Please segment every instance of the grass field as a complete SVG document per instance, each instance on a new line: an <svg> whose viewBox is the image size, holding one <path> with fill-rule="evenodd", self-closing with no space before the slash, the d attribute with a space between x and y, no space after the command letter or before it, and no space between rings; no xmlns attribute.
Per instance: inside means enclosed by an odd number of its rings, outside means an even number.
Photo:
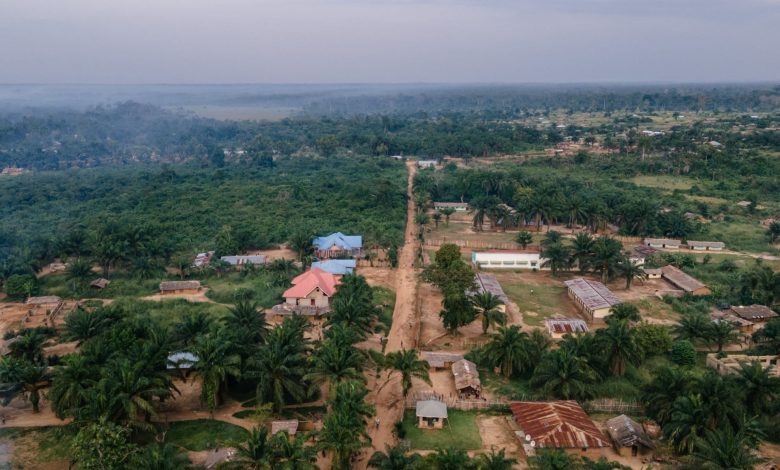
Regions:
<svg viewBox="0 0 780 470"><path fill-rule="evenodd" d="M183 299L174 299L159 301L148 301L124 298L118 300L113 304L121 307L131 315L147 315L160 321L163 326L169 326L179 321L184 317L192 313L203 312L216 320L225 316L229 313L225 306L202 302L189 302Z"/></svg>
<svg viewBox="0 0 780 470"><path fill-rule="evenodd" d="M379 320L383 327L384 334L388 334L392 325L392 319L395 303L395 292L389 289L382 287L373 287L373 299L375 304L383 306L379 316Z"/></svg>
<svg viewBox="0 0 780 470"><path fill-rule="evenodd" d="M645 175L633 177L631 180L635 185L658 188L670 191L677 190L689 190L695 183L694 179L678 176L667 176Z"/></svg>
<svg viewBox="0 0 780 470"><path fill-rule="evenodd" d="M282 301L281 294L286 288L282 286L274 286L270 284L271 278L269 274L260 273L243 277L240 273L230 273L219 277L209 277L205 283L209 288L206 296L216 302L221 303L232 304L236 302L237 297L251 296L252 300L259 303L264 308L269 308L281 302Z"/></svg>
<svg viewBox="0 0 780 470"><path fill-rule="evenodd" d="M573 304L568 301L565 287L558 282L552 281L544 282L541 278L538 283L526 283L521 280L516 273L495 273L509 299L516 303L527 325L541 327L546 319L556 315L570 316L576 313L573 308ZM546 274L538 274L539 277L544 275L546 280Z"/></svg>
<svg viewBox="0 0 780 470"><path fill-rule="evenodd" d="M444 429L435 430L424 430L418 428L414 410L407 410L404 415L403 426L406 436L410 443L412 449L423 450L433 450L447 448L470 450L479 449L483 446L476 421L477 413L448 409L449 424L445 423Z"/></svg>
<svg viewBox="0 0 780 470"><path fill-rule="evenodd" d="M644 319L668 320L679 321L680 317L679 313L675 312L672 307L660 299L655 297L646 297L633 303L640 308L640 313Z"/></svg>
<svg viewBox="0 0 780 470"><path fill-rule="evenodd" d="M165 436L167 442L184 448L191 451L201 451L218 447L234 446L246 439L248 433L245 429L235 425L217 420L200 419L189 421L183 421L171 423L170 428Z"/></svg>

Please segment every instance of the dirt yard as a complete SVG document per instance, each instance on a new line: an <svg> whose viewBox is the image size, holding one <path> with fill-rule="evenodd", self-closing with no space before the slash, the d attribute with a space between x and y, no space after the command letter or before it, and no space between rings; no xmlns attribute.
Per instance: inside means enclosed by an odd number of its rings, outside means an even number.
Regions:
<svg viewBox="0 0 780 470"><path fill-rule="evenodd" d="M273 261L278 259L297 260L297 253L290 249L285 246L281 246L277 249L265 250L261 250L251 251L246 254L251 255L262 255L267 256L268 261Z"/></svg>
<svg viewBox="0 0 780 470"><path fill-rule="evenodd" d="M184 293L180 294L156 294L142 298L142 300L159 301L167 300L172 299L184 299L191 302L195 302L216 303L205 295L208 291L208 288L205 288L200 291L196 293L192 294L188 294Z"/></svg>

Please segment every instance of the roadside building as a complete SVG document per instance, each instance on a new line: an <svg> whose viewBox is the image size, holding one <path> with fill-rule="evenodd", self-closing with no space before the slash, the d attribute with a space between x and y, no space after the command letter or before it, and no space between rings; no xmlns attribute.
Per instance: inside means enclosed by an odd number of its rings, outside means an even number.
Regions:
<svg viewBox="0 0 780 470"><path fill-rule="evenodd" d="M438 400L421 400L416 402L416 415L418 422L418 427L422 429L441 429L444 425L444 420L448 419L447 405L443 402Z"/></svg>
<svg viewBox="0 0 780 470"><path fill-rule="evenodd" d="M247 265L261 266L266 264L267 260L267 257L263 255L235 255L233 256L223 256L219 259L224 262L232 266L238 267L240 268Z"/></svg>
<svg viewBox="0 0 780 470"><path fill-rule="evenodd" d="M725 249L725 243L717 241L688 241L687 245L691 250L700 251L719 251Z"/></svg>
<svg viewBox="0 0 780 470"><path fill-rule="evenodd" d="M436 369L451 369L452 365L456 362L463 360L463 354L444 352L422 351L420 354L422 360L427 361L429 368Z"/></svg>
<svg viewBox="0 0 780 470"><path fill-rule="evenodd" d="M540 269L543 261L538 250L526 249L528 250L491 250L479 252L472 252L472 264L478 269Z"/></svg>
<svg viewBox="0 0 780 470"><path fill-rule="evenodd" d="M90 283L90 287L97 290L102 290L106 288L111 282L110 280L103 278L99 278L94 280Z"/></svg>
<svg viewBox="0 0 780 470"><path fill-rule="evenodd" d="M209 251L207 252L198 253L193 261L192 266L196 268L207 267L210 263L215 253L214 251Z"/></svg>
<svg viewBox="0 0 780 470"><path fill-rule="evenodd" d="M479 294L487 292L499 298L503 303L496 308L502 312L506 312L506 307L510 301L494 274L486 273L476 273L475 278L476 292Z"/></svg>
<svg viewBox="0 0 780 470"><path fill-rule="evenodd" d="M516 433L522 441L526 454L530 456L535 455L537 449L559 449L574 455L586 456L594 460L604 455L606 450L610 445L608 440L593 422L578 403L573 400L563 400L559 401L524 401L511 403L510 408L519 429Z"/></svg>
<svg viewBox="0 0 780 470"><path fill-rule="evenodd" d="M677 239L657 238L645 238L643 243L647 246L658 249L663 249L667 248L672 249L678 249L682 245L682 241Z"/></svg>
<svg viewBox="0 0 780 470"><path fill-rule="evenodd" d="M629 258L631 262L638 266L642 266L646 263L647 259L651 257L660 252L660 250L651 246L647 245L638 245L633 249Z"/></svg>
<svg viewBox="0 0 780 470"><path fill-rule="evenodd" d="M544 322L548 330L549 335L554 339L560 339L567 334L574 335L587 333L589 330L587 323L580 319L563 318L565 319L549 319Z"/></svg>
<svg viewBox="0 0 780 470"><path fill-rule="evenodd" d="M453 363L451 367L454 379L456 392L461 396L470 396L479 397L481 392L481 383L476 364L465 359L461 359Z"/></svg>
<svg viewBox="0 0 780 470"><path fill-rule="evenodd" d="M159 284L160 293L163 295L193 294L199 293L202 289L200 281L194 280L190 280L186 281L164 281Z"/></svg>
<svg viewBox="0 0 780 470"><path fill-rule="evenodd" d="M695 295L708 295L712 292L707 287L707 286L678 268L674 266L668 265L662 268L662 275L664 279L685 292Z"/></svg>
<svg viewBox="0 0 780 470"><path fill-rule="evenodd" d="M755 304L748 306L732 306L730 312L736 316L754 323L767 321L767 320L778 317L778 314L769 307L762 305Z"/></svg>
<svg viewBox="0 0 780 470"><path fill-rule="evenodd" d="M312 263L311 268L318 268L335 275L345 275L353 273L357 265L357 259L329 259L331 260L319 261Z"/></svg>
<svg viewBox="0 0 780 470"><path fill-rule="evenodd" d="M468 211L469 207L468 203L462 202L434 202L434 209L437 210L447 209L449 208L454 210L458 212Z"/></svg>
<svg viewBox="0 0 780 470"><path fill-rule="evenodd" d="M625 415L621 415L610 419L606 422L608 433L612 439L616 450L619 455L624 455L624 451L629 451L631 456L635 456L653 451L655 449L655 445L640 424Z"/></svg>
<svg viewBox="0 0 780 470"><path fill-rule="evenodd" d="M281 315L299 314L319 317L321 315L329 312L331 299L336 292L341 276L334 275L318 268L313 268L291 280L293 286L282 294L286 302L273 308L274 313Z"/></svg>
<svg viewBox="0 0 780 470"><path fill-rule="evenodd" d="M417 167L420 168L435 168L437 164L437 160L418 160L417 163Z"/></svg>
<svg viewBox="0 0 780 470"><path fill-rule="evenodd" d="M662 269L660 268L643 268L644 271L647 276L647 279L661 279L662 277Z"/></svg>
<svg viewBox="0 0 780 470"><path fill-rule="evenodd" d="M604 285L600 282L581 278L570 280L564 282L568 290L569 297L573 299L581 312L587 315L589 321L601 320L610 314L609 312L612 307L621 303L621 300Z"/></svg>
<svg viewBox="0 0 780 470"><path fill-rule="evenodd" d="M313 244L315 251L314 255L318 258L323 259L353 257L360 257L362 253L362 249L363 243L362 236L356 235L346 235L340 232L338 232L322 237L318 237L313 240Z"/></svg>

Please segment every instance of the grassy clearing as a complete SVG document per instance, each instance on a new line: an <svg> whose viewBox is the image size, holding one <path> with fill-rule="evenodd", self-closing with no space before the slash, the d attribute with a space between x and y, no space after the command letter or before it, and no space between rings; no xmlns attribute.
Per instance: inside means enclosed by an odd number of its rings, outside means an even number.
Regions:
<svg viewBox="0 0 780 470"><path fill-rule="evenodd" d="M517 304L526 324L532 326L542 326L545 320L555 315L568 314L573 314L572 305L568 301L565 287L556 283L550 283L532 284L519 282L507 273L498 273L497 276L505 292L510 299Z"/></svg>
<svg viewBox="0 0 780 470"><path fill-rule="evenodd" d="M261 273L244 276L239 273L231 273L218 277L210 277L205 283L209 288L206 296L218 303L235 304L237 297L249 298L257 302L264 308L269 308L279 303L283 300L280 294L285 291L285 286L274 286L270 284L271 279L270 275Z"/></svg>
<svg viewBox="0 0 780 470"><path fill-rule="evenodd" d="M777 254L778 250L769 245L765 237L766 228L752 221L728 221L726 222L713 222L707 226L707 230L713 240L718 240L726 243L726 247L730 250Z"/></svg>
<svg viewBox="0 0 780 470"><path fill-rule="evenodd" d="M680 317L680 314L674 311L673 308L662 300L656 297L646 297L634 302L640 310L642 317L646 319L666 320L679 321Z"/></svg>
<svg viewBox="0 0 780 470"><path fill-rule="evenodd" d="M671 191L676 190L688 190L696 183L694 179L678 176L668 176L642 175L630 179L633 183L639 186L652 187Z"/></svg>
<svg viewBox="0 0 780 470"><path fill-rule="evenodd" d="M163 326L169 326L179 321L185 316L191 313L203 312L215 319L221 318L227 315L228 311L225 306L202 302L189 302L183 299L174 299L159 301L147 301L132 299L120 299L113 304L119 306L132 315L141 316L147 315L155 319L160 321Z"/></svg>
<svg viewBox="0 0 780 470"><path fill-rule="evenodd" d="M72 282L68 281L65 273L50 274L39 279L42 295L55 295L65 298L71 299L87 297L111 299L121 297L140 297L152 295L158 293L160 279L140 280L126 273L114 272L110 276L111 282L104 290L97 290L87 287L75 291ZM94 279L102 277L102 273L95 273Z"/></svg>
<svg viewBox="0 0 780 470"><path fill-rule="evenodd" d="M201 451L218 447L234 446L246 439L248 433L245 429L235 425L217 420L199 419L200 420L184 421L171 423L169 430L166 434L166 442L182 447L190 451Z"/></svg>
<svg viewBox="0 0 780 470"><path fill-rule="evenodd" d="M449 424L445 424L443 429L436 430L418 429L414 410L407 410L404 415L403 426L405 433L405 438L410 441L412 449L423 450L434 450L442 448L450 448L466 450L473 450L482 448L482 442L476 421L477 413L457 410L448 410Z"/></svg>
<svg viewBox="0 0 780 470"><path fill-rule="evenodd" d="M384 334L388 334L392 325L392 320L395 303L395 292L387 288L381 287L373 287L373 300L376 305L380 305L383 306L379 315L379 320L382 325L382 330Z"/></svg>
<svg viewBox="0 0 780 470"><path fill-rule="evenodd" d="M491 370L485 369L480 369L480 376L483 386L489 390L509 400L533 400L538 398L529 383L529 379L507 379L501 375L495 373Z"/></svg>

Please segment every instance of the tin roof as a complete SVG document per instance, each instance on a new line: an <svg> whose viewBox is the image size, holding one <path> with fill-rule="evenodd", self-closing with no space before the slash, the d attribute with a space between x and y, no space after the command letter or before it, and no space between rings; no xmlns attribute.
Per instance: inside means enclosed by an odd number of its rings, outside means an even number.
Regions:
<svg viewBox="0 0 780 470"><path fill-rule="evenodd" d="M718 241L692 241L688 240L686 244L690 247L704 247L719 248L721 249L725 247L725 243Z"/></svg>
<svg viewBox="0 0 780 470"><path fill-rule="evenodd" d="M608 447L608 442L606 438L576 401L568 400L567 401L515 402L509 405L516 421L522 430L534 443L534 447L545 448L575 448Z"/></svg>
<svg viewBox="0 0 780 470"><path fill-rule="evenodd" d="M586 307L592 310L605 308L609 308L620 303L622 301L603 284L597 281L588 280L581 278L570 280L563 282L575 296L581 300Z"/></svg>
<svg viewBox="0 0 780 470"><path fill-rule="evenodd" d="M583 320L577 319L568 319L548 319L545 323L550 334L565 334L586 333L590 330L587 325Z"/></svg>
<svg viewBox="0 0 780 470"><path fill-rule="evenodd" d="M267 257L263 255L238 255L234 256L223 256L219 259L233 266L249 264L258 265L262 265L266 263Z"/></svg>
<svg viewBox="0 0 780 470"><path fill-rule="evenodd" d="M311 267L321 269L332 274L343 275L354 273L353 272L356 267L357 260L353 259L330 259L332 260L319 261L312 263Z"/></svg>
<svg viewBox="0 0 780 470"><path fill-rule="evenodd" d="M662 274L664 278L679 288L687 292L692 292L706 287L706 285L676 267L671 265L667 265L662 268Z"/></svg>
<svg viewBox="0 0 780 470"><path fill-rule="evenodd" d="M424 418L448 418L447 406L444 402L437 400L421 400L416 402L416 416Z"/></svg>
<svg viewBox="0 0 780 470"><path fill-rule="evenodd" d="M346 235L340 232L338 232L322 237L318 237L313 240L313 244L317 249L324 250L330 249L334 245L346 250L353 249L358 249L362 247L362 236L356 235L354 236Z"/></svg>
<svg viewBox="0 0 780 470"><path fill-rule="evenodd" d="M336 286L339 281L339 277L323 270L315 267L298 276L291 281L294 286L283 293L283 297L288 298L302 298L307 296L318 287L326 296L330 297L334 295L336 291Z"/></svg>
<svg viewBox="0 0 780 470"><path fill-rule="evenodd" d="M487 273L477 273L475 277L476 279L477 290L479 293L488 292L499 298L504 304L509 304L509 299L500 284L495 275Z"/></svg>
<svg viewBox="0 0 780 470"><path fill-rule="evenodd" d="M420 354L422 360L426 361L430 367L439 368L444 367L446 363L453 363L463 359L463 354L444 352L440 352L422 351Z"/></svg>
<svg viewBox="0 0 780 470"><path fill-rule="evenodd" d="M290 437L296 434L298 428L299 422L298 420L280 420L278 421L272 421L271 426L271 434L273 435L279 432L286 431Z"/></svg>
<svg viewBox="0 0 780 470"><path fill-rule="evenodd" d="M761 320L778 317L778 314L768 307L763 305L754 304L749 306L732 306L731 311L740 318L748 320Z"/></svg>
<svg viewBox="0 0 780 470"><path fill-rule="evenodd" d="M201 288L200 281L194 280L189 281L167 281L161 282L159 286L161 291L170 291L190 289L197 289Z"/></svg>
<svg viewBox="0 0 780 470"><path fill-rule="evenodd" d="M655 445L645 432L640 424L625 415L621 415L611 419L606 422L607 427L607 431L618 447L632 447L639 444L650 449L654 449Z"/></svg>
<svg viewBox="0 0 780 470"><path fill-rule="evenodd" d="M57 304L61 302L61 298L57 296L40 296L38 297L29 297L26 302L27 305L38 305Z"/></svg>
<svg viewBox="0 0 780 470"><path fill-rule="evenodd" d="M645 244L664 245L678 245L682 244L681 240L674 239L660 238L645 238L644 241Z"/></svg>

